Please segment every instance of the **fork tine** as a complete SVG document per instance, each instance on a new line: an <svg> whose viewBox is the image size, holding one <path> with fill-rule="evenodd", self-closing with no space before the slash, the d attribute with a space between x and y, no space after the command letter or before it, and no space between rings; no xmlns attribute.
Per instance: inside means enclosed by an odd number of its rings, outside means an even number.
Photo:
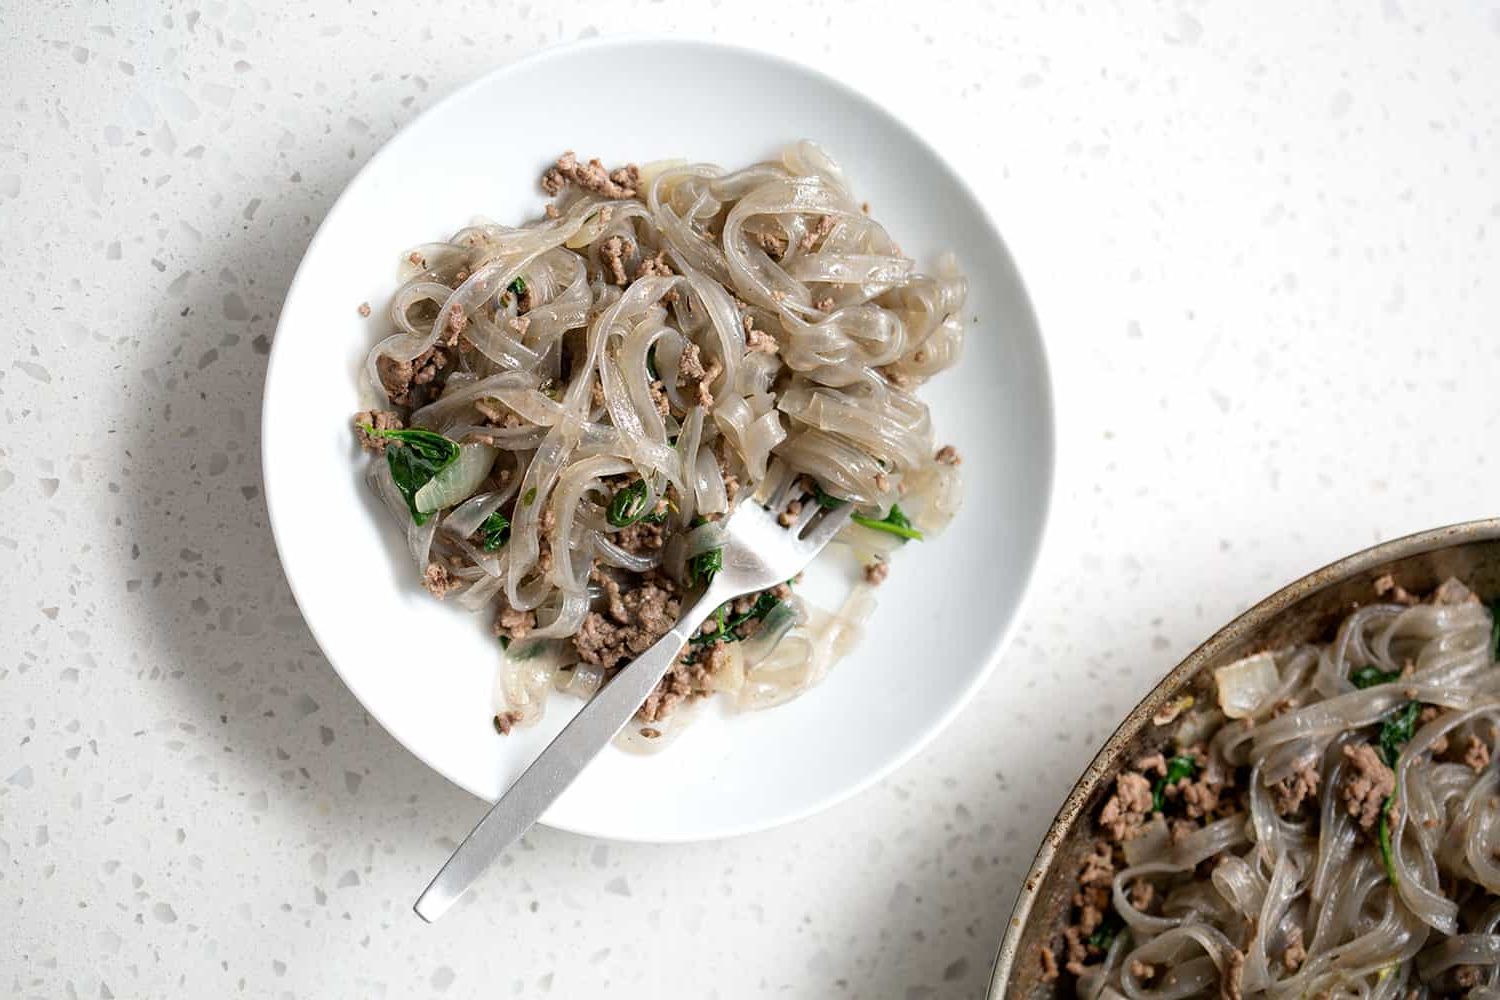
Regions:
<svg viewBox="0 0 1500 1000"><path fill-rule="evenodd" d="M776 514L785 510L792 500L798 496L801 492L798 486L802 475L795 473L790 473L785 481L772 497L768 505L769 509Z"/></svg>
<svg viewBox="0 0 1500 1000"><path fill-rule="evenodd" d="M821 546L831 540L834 535L848 523L854 512L854 504L845 504L837 508L825 511L823 517L813 524L802 539L805 543Z"/></svg>
<svg viewBox="0 0 1500 1000"><path fill-rule="evenodd" d="M793 523L789 528L794 536L799 537L803 535L805 530L822 507L814 500L805 500Z"/></svg>

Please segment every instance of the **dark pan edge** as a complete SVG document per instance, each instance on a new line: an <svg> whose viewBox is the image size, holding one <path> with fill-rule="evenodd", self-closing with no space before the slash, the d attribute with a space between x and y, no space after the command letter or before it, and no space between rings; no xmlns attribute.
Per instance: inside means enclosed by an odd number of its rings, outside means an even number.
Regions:
<svg viewBox="0 0 1500 1000"><path fill-rule="evenodd" d="M1441 527L1384 542L1320 568L1272 594L1229 623L1186 657L1130 712L1087 767L1062 804L1023 881L994 964L988 997L1039 998L1053 995L1052 988L1039 982L1039 962L1026 962L1060 925L1058 909L1067 902L1067 888L1089 838L1080 834L1080 817L1087 819L1123 760L1135 756L1151 718L1171 699L1208 676L1206 671L1260 648L1316 637L1333 626L1351 604L1371 600L1373 581L1385 572L1395 572L1398 582L1412 589L1427 589L1449 575L1466 577L1487 601L1500 595L1500 517Z"/></svg>

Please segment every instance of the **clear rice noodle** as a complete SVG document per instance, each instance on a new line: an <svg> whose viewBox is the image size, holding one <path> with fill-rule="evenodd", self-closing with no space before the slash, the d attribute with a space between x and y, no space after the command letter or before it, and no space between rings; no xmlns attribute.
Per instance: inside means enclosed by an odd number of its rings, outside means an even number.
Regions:
<svg viewBox="0 0 1500 1000"><path fill-rule="evenodd" d="M1500 997L1500 773L1490 760L1500 727L1500 690L1495 613L1452 579L1424 603L1377 603L1347 615L1330 643L1271 650L1216 671L1216 701L1176 720L1174 744L1162 752L1197 756L1196 774L1222 786L1217 810L1197 819L1152 817L1120 840L1107 823L1120 816L1118 791L1101 812L1101 851L1116 853L1104 920L1060 945L1076 963L1066 981L1082 996L1161 1000L1188 996L1408 998L1441 996ZM1314 789L1300 801L1286 797L1299 778ZM1187 778L1163 809L1187 800ZM1079 877L1083 894L1093 885L1086 870ZM1135 773L1160 774L1143 760ZM1361 785L1372 773L1389 784Z"/></svg>
<svg viewBox="0 0 1500 1000"><path fill-rule="evenodd" d="M802 141L772 160L730 173L708 164L654 163L631 178L631 197L607 198L581 184L568 185L545 218L519 227L482 223L412 251L389 309L392 332L371 350L363 370L368 389L407 426L432 430L462 444L461 466L427 489L425 501L440 508L417 526L382 459L373 457L369 479L405 532L417 572L438 579L468 611L532 613L535 623L510 643L496 688L506 726L535 723L554 689L587 699L614 670L586 661L574 640L589 618L608 609L601 573L627 590L649 574L688 594L690 561L717 545L717 521L735 501L800 475L872 520L887 519L896 503L918 532L938 533L960 506L957 462L936 460L929 410L913 391L960 356L966 281L950 257L923 274L850 192L837 165L816 146ZM721 692L744 709L777 705L818 682L855 642L873 603L872 586L861 582L837 613L823 612L784 592L753 635L726 644L698 695ZM631 544L606 515L613 492L636 480L646 484L646 505L664 518L665 545L648 550ZM884 563L905 538L852 523L839 538L866 564ZM626 733L627 742L662 746L689 712ZM477 532L496 513L509 520L508 541L486 551Z"/></svg>

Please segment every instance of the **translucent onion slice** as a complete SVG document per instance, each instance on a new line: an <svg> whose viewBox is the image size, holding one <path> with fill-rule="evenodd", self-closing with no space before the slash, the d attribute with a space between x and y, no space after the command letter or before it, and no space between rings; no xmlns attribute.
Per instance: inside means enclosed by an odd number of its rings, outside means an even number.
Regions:
<svg viewBox="0 0 1500 1000"><path fill-rule="evenodd" d="M476 492L488 476L498 453L497 449L484 444L468 444L460 446L458 458L419 489L414 499L417 510L423 513L430 513L456 504L468 498Z"/></svg>
<svg viewBox="0 0 1500 1000"><path fill-rule="evenodd" d="M1269 652L1262 652L1242 659L1214 671L1220 707L1228 718L1237 719L1249 717L1268 695L1277 688L1280 678L1274 655Z"/></svg>

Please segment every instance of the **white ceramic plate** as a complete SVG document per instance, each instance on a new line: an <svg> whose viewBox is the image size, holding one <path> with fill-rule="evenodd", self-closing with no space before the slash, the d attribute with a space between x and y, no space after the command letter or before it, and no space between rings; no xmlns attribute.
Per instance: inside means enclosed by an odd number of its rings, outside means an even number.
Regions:
<svg viewBox="0 0 1500 1000"><path fill-rule="evenodd" d="M356 177L324 220L288 291L270 360L263 411L263 458L267 500L278 549L297 602L327 657L366 708L405 746L453 782L492 801L557 732L578 703L554 697L542 725L501 739L490 725L498 652L487 622L431 599L418 585L395 527L366 490L349 420L362 404L356 375L367 350L386 331L382 320L404 249L447 236L479 215L503 221L533 218L540 209L539 174L565 148L612 163L682 157L734 167L771 156L788 141L812 137L843 164L856 194L922 266L945 248L956 252L970 279L970 329L961 363L926 386L940 443L953 442L964 456L966 506L943 536L899 551L867 637L821 686L789 704L758 713L732 714L711 705L667 751L646 758L608 749L546 815L548 825L604 837L651 841L701 840L761 829L815 812L878 780L935 735L985 679L1016 617L1041 541L1052 487L1053 435L1049 384L1042 344L1020 278L983 205L928 145L868 99L812 70L763 54L699 41L599 41L550 50L485 76L439 103L395 136ZM600 98L609 81L627 81L630 93L671 95L647 116L611 112ZM517 120L515 108L539 103L547 113ZM356 315L364 300L375 308L371 319Z"/></svg>

